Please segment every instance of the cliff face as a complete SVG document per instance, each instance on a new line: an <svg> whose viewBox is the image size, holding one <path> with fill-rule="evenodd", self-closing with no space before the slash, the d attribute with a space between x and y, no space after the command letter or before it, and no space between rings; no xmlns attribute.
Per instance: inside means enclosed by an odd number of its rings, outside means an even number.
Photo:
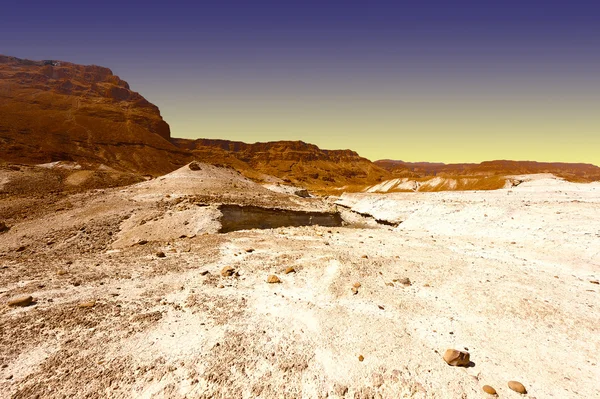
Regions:
<svg viewBox="0 0 600 399"><path fill-rule="evenodd" d="M31 61L0 55L0 161L9 162L38 163L57 161L75 161L83 163L105 164L114 168L152 174L168 173L188 160L190 156L170 143L170 127L162 118L158 108L139 94L131 90L128 84L112 73L110 69L97 66L86 66L54 61Z"/></svg>
<svg viewBox="0 0 600 399"><path fill-rule="evenodd" d="M367 184L375 184L391 177L390 173L350 150L323 150L315 145L297 141L280 141L249 144L241 142L221 140L203 139L194 140L180 139L172 139L173 143L192 152L196 158L204 162L229 165L239 170L254 171L278 177L288 182L316 190L347 186L348 190L355 186L363 186Z"/></svg>

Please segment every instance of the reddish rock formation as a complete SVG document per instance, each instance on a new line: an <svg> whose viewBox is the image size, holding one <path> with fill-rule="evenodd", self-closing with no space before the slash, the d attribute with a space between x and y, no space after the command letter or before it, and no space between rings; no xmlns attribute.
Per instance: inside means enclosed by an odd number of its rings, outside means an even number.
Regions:
<svg viewBox="0 0 600 399"><path fill-rule="evenodd" d="M500 176L545 173L550 173L570 181L588 182L600 180L600 167L591 164L577 163L548 163L529 161L516 161L502 160L488 161L477 164L464 163L460 164L452 164L419 162L415 163L390 160L377 160L375 164L390 172L396 177L415 177L438 176L442 177L475 176Z"/></svg>
<svg viewBox="0 0 600 399"><path fill-rule="evenodd" d="M350 190L354 187L361 188L365 185L377 183L391 177L390 173L350 150L323 150L315 145L297 141L280 141L249 144L235 141L203 139L194 140L180 139L172 139L173 143L192 152L196 158L204 162L229 165L256 178L262 173L278 177L293 184L307 187L314 190L325 190L333 188L346 186L346 190Z"/></svg>
<svg viewBox="0 0 600 399"><path fill-rule="evenodd" d="M322 150L315 145L297 141L281 141L249 144L235 141L203 139L193 140L171 138L169 126L162 118L158 108L139 94L131 90L128 84L106 68L53 61L31 61L0 55L0 163L36 164L57 161L75 161L85 166L103 164L123 172L133 172L134 176L114 176L108 181L90 183L93 187L105 185L109 186L134 179L141 174L165 174L194 159L213 164L231 166L251 178L260 180L272 175L294 185L306 187L314 191L331 192L360 190L395 177L423 178L429 176L495 176L546 172L577 181L600 180L600 168L592 165L503 161L452 165L381 160L374 163L350 150ZM505 182L499 181L486 188L500 188Z"/></svg>
<svg viewBox="0 0 600 399"><path fill-rule="evenodd" d="M0 161L25 163L29 164L57 161L73 161L96 164L105 164L118 169L154 174L167 173L189 160L189 155L169 142L170 136L169 126L162 118L158 108L136 92L131 91L128 84L112 73L110 69L97 66L83 66L66 62L48 61L31 61L0 55Z"/></svg>

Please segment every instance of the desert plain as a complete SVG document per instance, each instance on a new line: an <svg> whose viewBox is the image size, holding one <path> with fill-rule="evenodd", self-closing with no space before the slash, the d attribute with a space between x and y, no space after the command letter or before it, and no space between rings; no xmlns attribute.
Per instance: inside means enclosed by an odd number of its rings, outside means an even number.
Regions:
<svg viewBox="0 0 600 399"><path fill-rule="evenodd" d="M572 183L548 174L514 176L521 184L497 190L387 193L345 193L338 196L312 196L280 183L260 185L230 169L195 162L164 176L125 186L77 191L70 194L21 195L42 182L20 187L36 167L3 168L0 177L0 190L22 194L4 196L0 202L3 226L0 236L0 398L486 398L482 386L491 385L501 398L594 398L600 396L600 183ZM451 367L441 358L448 348L470 352L470 367ZM508 388L508 381L520 381L528 392L522 395ZM69 184L79 183L75 172Z"/></svg>

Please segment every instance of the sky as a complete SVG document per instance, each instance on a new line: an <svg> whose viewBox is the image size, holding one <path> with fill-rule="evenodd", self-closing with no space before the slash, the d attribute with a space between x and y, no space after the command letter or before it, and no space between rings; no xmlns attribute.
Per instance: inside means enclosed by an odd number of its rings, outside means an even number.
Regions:
<svg viewBox="0 0 600 399"><path fill-rule="evenodd" d="M107 66L160 109L165 120L170 124L173 137L229 139L249 142L299 139L327 149L353 149L366 158L440 162L476 162L497 159L600 163L600 2L566 1L360 1L166 1L154 4L147 1L5 1L0 26L0 53L33 60L50 59Z"/></svg>

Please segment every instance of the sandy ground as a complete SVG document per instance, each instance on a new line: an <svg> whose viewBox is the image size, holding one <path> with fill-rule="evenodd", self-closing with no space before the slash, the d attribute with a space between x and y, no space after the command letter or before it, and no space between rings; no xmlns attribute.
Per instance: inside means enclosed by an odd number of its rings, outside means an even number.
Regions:
<svg viewBox="0 0 600 399"><path fill-rule="evenodd" d="M347 214L352 210L399 225L381 225L354 214L353 224L343 227L308 226L216 233L215 204L221 195L228 202L275 204L281 209L331 209L331 202L271 192L222 170L211 170L203 175L183 170L171 176L123 188L81 193L57 200L21 219L14 205L0 204L11 210L8 232L0 233L0 398L27 398L485 398L482 385L492 385L502 398L599 398L600 324L600 184L569 184L547 176L538 176L512 189L484 192L458 192L343 195L337 202ZM467 368L450 367L441 358L447 347L469 351L473 365ZM8 307L9 299L30 294L36 303L26 307ZM521 381L529 392L525 396L508 389L508 380ZM220 271L229 265L238 273L224 278ZM267 284L269 274L280 276L281 284ZM358 294L351 292L358 281Z"/></svg>

